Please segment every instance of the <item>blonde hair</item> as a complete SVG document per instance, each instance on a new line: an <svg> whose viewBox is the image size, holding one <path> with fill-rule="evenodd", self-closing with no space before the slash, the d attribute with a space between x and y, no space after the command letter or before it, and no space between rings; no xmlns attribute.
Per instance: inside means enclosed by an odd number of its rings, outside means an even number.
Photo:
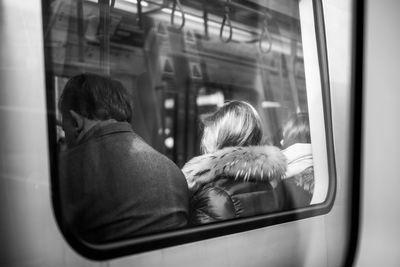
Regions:
<svg viewBox="0 0 400 267"><path fill-rule="evenodd" d="M258 145L261 143L262 135L262 129L261 120L256 110L249 103L242 101L231 101L226 103L219 109L203 121L204 125L204 129L201 144L201 149L203 153L211 153L217 150L225 147L238 146L245 146Z"/></svg>

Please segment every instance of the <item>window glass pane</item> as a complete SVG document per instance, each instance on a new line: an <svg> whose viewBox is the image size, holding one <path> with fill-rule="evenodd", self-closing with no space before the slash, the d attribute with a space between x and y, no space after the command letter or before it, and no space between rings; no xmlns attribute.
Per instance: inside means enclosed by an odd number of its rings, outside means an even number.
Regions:
<svg viewBox="0 0 400 267"><path fill-rule="evenodd" d="M90 243L106 243L228 220L266 215L322 203L327 193L327 183L320 185L314 171L326 182L328 178L326 163L326 146L324 122L323 103L319 74L309 70L319 70L314 29L307 25L307 41L302 35L304 18L300 18L300 6L298 1L207 1L187 0L175 1L81 0L75 1L55 0L46 2L49 6L44 32L48 79L47 90L52 99L49 112L53 107L57 139L59 201L63 225L69 233ZM314 167L315 151L319 151L319 163Z"/></svg>

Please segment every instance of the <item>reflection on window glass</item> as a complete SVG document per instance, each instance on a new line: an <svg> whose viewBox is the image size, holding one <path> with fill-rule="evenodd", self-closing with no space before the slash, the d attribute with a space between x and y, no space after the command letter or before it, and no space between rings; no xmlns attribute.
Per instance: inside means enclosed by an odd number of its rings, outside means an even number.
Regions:
<svg viewBox="0 0 400 267"><path fill-rule="evenodd" d="M253 1L207 1L189 0L173 1L81 0L75 1L55 0L46 2L50 6L44 33L48 73L53 76L53 84L47 86L54 98L58 140L60 200L63 224L73 235L93 243L103 243L202 224L271 213L308 206L314 193L314 172L298 2L290 0L264 2L257 4Z"/></svg>

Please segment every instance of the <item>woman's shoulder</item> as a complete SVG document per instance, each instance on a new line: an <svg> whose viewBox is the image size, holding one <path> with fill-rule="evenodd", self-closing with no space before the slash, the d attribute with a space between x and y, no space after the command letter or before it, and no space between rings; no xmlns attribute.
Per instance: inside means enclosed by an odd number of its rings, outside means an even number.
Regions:
<svg viewBox="0 0 400 267"><path fill-rule="evenodd" d="M182 169L188 182L189 188L193 191L204 185L221 179L221 177L228 178L234 182L254 182L267 183L275 187L284 175L286 171L286 158L278 148L270 146L250 146L248 147L228 147L209 154L202 155L194 158L187 163Z"/></svg>

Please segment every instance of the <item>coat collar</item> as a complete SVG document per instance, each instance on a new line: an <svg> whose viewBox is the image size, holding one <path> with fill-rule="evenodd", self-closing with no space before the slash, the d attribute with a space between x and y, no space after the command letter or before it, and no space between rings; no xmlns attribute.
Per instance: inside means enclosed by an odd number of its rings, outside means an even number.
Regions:
<svg viewBox="0 0 400 267"><path fill-rule="evenodd" d="M81 137L78 143L78 145L79 145L86 142L91 139L115 133L122 132L132 132L132 128L130 124L127 122L108 121L99 122L99 123L93 127Z"/></svg>
<svg viewBox="0 0 400 267"><path fill-rule="evenodd" d="M285 174L287 165L285 156L278 148L271 146L251 146L249 147L228 147L217 151L213 153L199 156L192 159L186 163L182 170L185 175L190 190L194 191L204 184L211 182L221 177L226 177L234 180L243 181L269 182L274 188Z"/></svg>

